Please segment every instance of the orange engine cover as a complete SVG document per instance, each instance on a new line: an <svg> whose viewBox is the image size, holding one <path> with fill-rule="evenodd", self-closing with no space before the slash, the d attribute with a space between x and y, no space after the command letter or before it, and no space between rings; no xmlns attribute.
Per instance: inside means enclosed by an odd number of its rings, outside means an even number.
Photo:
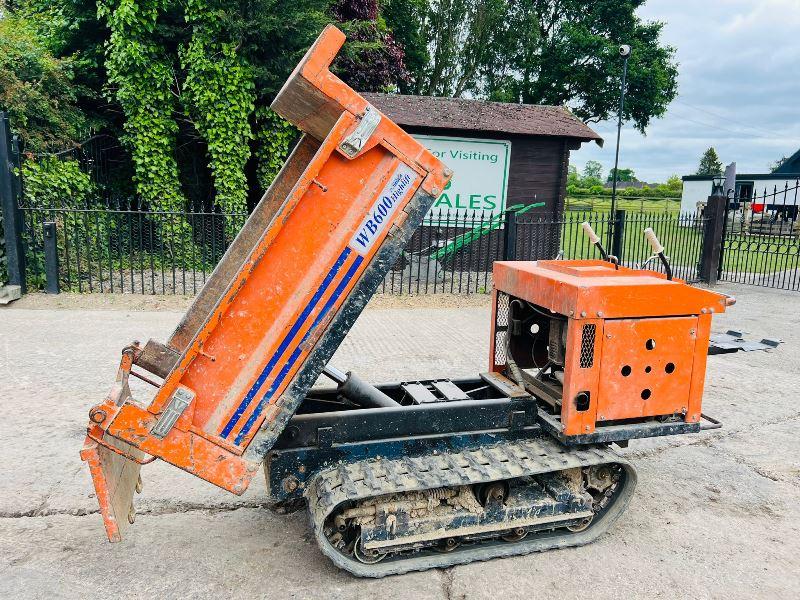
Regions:
<svg viewBox="0 0 800 600"><path fill-rule="evenodd" d="M615 267L606 261L496 262L494 269L495 296L490 368L494 371L508 370L507 351L513 355L536 394L535 371L547 364L554 375L543 396L559 414L564 436L588 435L600 427L664 416L676 417L687 423L699 422L712 313L724 311L731 301L727 296L687 285L656 272ZM539 333L534 323L559 328L556 336ZM515 317L514 310L527 311L521 318Z"/></svg>
<svg viewBox="0 0 800 600"><path fill-rule="evenodd" d="M598 398L598 421L617 420L688 412L688 401L691 389L691 376L694 364L698 324L698 317L688 317L606 320L603 327L604 338L599 377Z"/></svg>

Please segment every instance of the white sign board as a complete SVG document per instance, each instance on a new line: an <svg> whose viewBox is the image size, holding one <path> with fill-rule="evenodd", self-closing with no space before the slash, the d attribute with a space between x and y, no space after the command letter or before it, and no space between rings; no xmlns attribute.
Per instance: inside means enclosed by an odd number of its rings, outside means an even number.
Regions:
<svg viewBox="0 0 800 600"><path fill-rule="evenodd" d="M455 173L453 177L433 206L429 217L441 214L442 218L450 218L470 216L476 212L487 214L499 214L505 209L511 146L511 141L432 136L424 135L413 135L419 141Z"/></svg>

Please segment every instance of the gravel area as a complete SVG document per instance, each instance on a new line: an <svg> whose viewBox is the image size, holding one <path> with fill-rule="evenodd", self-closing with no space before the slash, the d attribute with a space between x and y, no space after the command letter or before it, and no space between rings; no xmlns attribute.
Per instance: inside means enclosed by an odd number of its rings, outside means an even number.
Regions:
<svg viewBox="0 0 800 600"><path fill-rule="evenodd" d="M537 598L796 598L800 583L800 414L795 396L800 380L800 319L797 293L726 284L719 288L740 298L738 304L715 322L715 330L739 329L754 338L783 338L786 342L775 351L710 357L704 411L724 421L724 429L690 436L638 441L624 451L639 471L639 484L628 511L606 536L590 546L370 581L356 579L335 569L317 550L303 512L281 517L264 509L264 481L256 480L242 497L235 497L159 461L143 469L144 493L136 499L140 517L121 544L106 543L88 472L79 459L88 407L106 394L112 382L120 349L132 339L165 338L180 318L189 298L94 295L30 296L0 310L0 453L4 460L0 501L0 598L407 598L420 599ZM360 319L331 362L342 369L352 369L374 381L472 375L486 368L490 311L487 296L378 296Z"/></svg>

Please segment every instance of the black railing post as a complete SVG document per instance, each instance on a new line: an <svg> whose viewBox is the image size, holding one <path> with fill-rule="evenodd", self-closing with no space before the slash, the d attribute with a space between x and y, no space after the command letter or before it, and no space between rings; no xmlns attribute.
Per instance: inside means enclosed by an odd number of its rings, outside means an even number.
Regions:
<svg viewBox="0 0 800 600"><path fill-rule="evenodd" d="M59 280L59 272L57 242L57 235L56 222L43 222L43 232L45 263L46 285L46 292L50 294L56 294L60 293Z"/></svg>
<svg viewBox="0 0 800 600"><path fill-rule="evenodd" d="M731 204L731 197L726 193L723 211L722 226L722 230L720 234L721 241L720 254L716 269L716 275L717 281L722 278L725 255L725 246L724 242L728 234L728 216ZM731 193L733 190L729 190Z"/></svg>
<svg viewBox="0 0 800 600"><path fill-rule="evenodd" d="M610 215L613 221L613 231L611 249L611 254L618 258L620 265L623 261L623 240L625 221L625 210L617 209L614 214Z"/></svg>
<svg viewBox="0 0 800 600"><path fill-rule="evenodd" d="M517 230L517 216L515 211L507 211L506 213L504 242L503 249L503 260L516 260Z"/></svg>
<svg viewBox="0 0 800 600"><path fill-rule="evenodd" d="M9 284L20 286L21 293L26 293L25 264L25 259L22 235L22 220L18 200L20 190L15 170L18 166L18 150L12 146L10 127L8 117L5 112L0 112L0 209L2 213Z"/></svg>
<svg viewBox="0 0 800 600"><path fill-rule="evenodd" d="M719 277L719 270L722 253L724 225L726 218L726 211L727 201L725 196L720 193L715 193L708 197L704 215L706 219L702 243L702 249L700 262L699 279L711 285L715 285Z"/></svg>

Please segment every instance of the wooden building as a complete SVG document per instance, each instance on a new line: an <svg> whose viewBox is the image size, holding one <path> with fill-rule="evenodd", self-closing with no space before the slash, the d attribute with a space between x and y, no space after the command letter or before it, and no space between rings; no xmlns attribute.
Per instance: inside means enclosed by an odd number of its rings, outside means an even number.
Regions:
<svg viewBox="0 0 800 600"><path fill-rule="evenodd" d="M595 132L576 117L566 107L500 103L466 99L443 98L371 93L365 93L363 97L413 135L476 140L502 140L510 142L510 158L506 190L505 206L545 202L545 206L530 212L542 215L559 216L563 212L570 150L579 149L582 143L593 141L601 145L603 141ZM456 180L459 176L459 168L454 166ZM448 157L442 156L443 162L448 163Z"/></svg>
<svg viewBox="0 0 800 600"><path fill-rule="evenodd" d="M570 150L579 149L582 143L593 141L601 145L603 140L565 107L499 103L476 100L365 93L364 98L418 139L455 171L450 190L446 188L429 214L429 218L410 241L405 258L394 268L431 283L432 273L451 281L450 274L454 272L484 274L491 272L493 261L508 258L527 260L554 258L560 249L561 227L556 221L563 215ZM469 229L481 229L487 218L496 217L510 206L543 203L543 207L531 209L521 216L513 238L507 238L507 227L495 230L445 257L426 264L424 257ZM443 281L442 288L460 292L461 284L448 288ZM411 280L404 278L406 283L412 292ZM483 158L497 159L489 164ZM511 248L508 239L517 240Z"/></svg>

